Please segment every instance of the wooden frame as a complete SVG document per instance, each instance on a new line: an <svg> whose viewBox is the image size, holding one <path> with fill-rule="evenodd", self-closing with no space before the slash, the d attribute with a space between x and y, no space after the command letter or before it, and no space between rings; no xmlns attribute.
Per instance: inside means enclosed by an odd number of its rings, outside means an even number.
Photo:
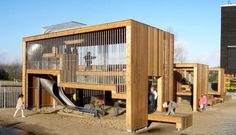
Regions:
<svg viewBox="0 0 236 135"><path fill-rule="evenodd" d="M208 93L208 66L203 64L181 63L183 64L174 64L174 89L176 92L176 97L179 96L188 96L192 97L192 105L193 111L197 111L199 106L198 103L199 97L202 95L207 95ZM185 89L182 88L183 80L182 81L183 75L179 72L181 72L183 71L186 76L186 72L190 72L192 74L188 75L192 78L192 83L190 80L190 83L186 83L184 86ZM191 85L188 87L191 87L191 90L186 89L187 86L185 85Z"/></svg>
<svg viewBox="0 0 236 135"><path fill-rule="evenodd" d="M218 73L217 82L218 82L217 85L217 89L218 87L217 91L212 91L208 90L208 95L219 96L221 96L225 94L224 81L224 69L222 68L209 68L209 72L212 71L214 71Z"/></svg>
<svg viewBox="0 0 236 135"><path fill-rule="evenodd" d="M93 26L83 27L76 29L39 35L23 38L23 92L25 96L26 106L28 105L28 78L29 74L44 75L52 74L57 77L58 86L69 88L81 88L81 87L89 89L95 88L97 90L108 90L112 91L112 97L119 99L126 99L126 126L128 131L134 131L146 127L148 124L148 77L153 76L158 78L158 111L163 111L162 105L164 101L173 100L174 96L173 89L173 55L174 35L170 33L142 23L132 20L118 21L120 22L107 23ZM27 69L26 46L27 42L36 41L43 39L49 39L71 35L108 30L118 28L124 27L126 31L126 37L120 40L126 40L126 71L109 73L105 72L97 73L99 72L84 72L82 73L75 70L78 66L74 64L64 62L63 59L71 59L78 60L72 55L45 54L44 56L50 58L56 57L59 58L62 65L59 69L54 72L51 70L43 70ZM104 76L102 75L110 76L114 75L126 77L126 93L117 93L115 86L96 85L74 83L73 79L69 80L64 78L73 78L76 73L79 75L93 75ZM108 34L113 34L106 32L104 36L105 38L103 42L110 42L114 39L108 39ZM100 42L95 39L97 43ZM71 42L68 44L75 44ZM117 38L123 38L122 36Z"/></svg>

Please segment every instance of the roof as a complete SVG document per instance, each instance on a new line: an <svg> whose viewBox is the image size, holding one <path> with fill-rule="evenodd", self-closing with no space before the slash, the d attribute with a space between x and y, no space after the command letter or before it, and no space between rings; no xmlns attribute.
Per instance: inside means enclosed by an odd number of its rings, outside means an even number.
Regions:
<svg viewBox="0 0 236 135"><path fill-rule="evenodd" d="M97 31L102 30L111 29L121 27L125 27L130 25L135 22L138 23L151 27L158 29L162 31L165 31L161 29L155 27L138 21L131 19L126 19L128 20L124 20L113 22L111 22L100 24L89 26L85 26L77 28L75 28L71 29L71 28L66 30L66 29L55 32L56 31L52 32L54 31L47 33L26 37L23 38L23 41L26 42L37 40L49 38L57 37L61 36L72 35L81 33ZM167 32L171 34L173 33ZM49 25L48 27L50 27Z"/></svg>
<svg viewBox="0 0 236 135"><path fill-rule="evenodd" d="M221 5L221 7L231 7L236 6L236 4L228 4L224 5Z"/></svg>
<svg viewBox="0 0 236 135"><path fill-rule="evenodd" d="M58 24L47 26L43 27L44 31L44 33L48 33L62 31L66 30L79 28L85 26L86 26L86 24L73 21L69 21L71 22L66 22Z"/></svg>

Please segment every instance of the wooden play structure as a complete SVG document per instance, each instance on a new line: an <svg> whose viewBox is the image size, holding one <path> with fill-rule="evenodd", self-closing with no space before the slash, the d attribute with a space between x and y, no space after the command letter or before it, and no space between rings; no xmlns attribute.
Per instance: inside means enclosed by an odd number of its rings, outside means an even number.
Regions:
<svg viewBox="0 0 236 135"><path fill-rule="evenodd" d="M225 74L224 76L224 80L225 84L224 87L225 91L232 92L236 92L236 74Z"/></svg>
<svg viewBox="0 0 236 135"><path fill-rule="evenodd" d="M222 68L209 68L208 79L208 94L210 95L221 96L225 94L224 83L224 69Z"/></svg>
<svg viewBox="0 0 236 135"><path fill-rule="evenodd" d="M43 106L54 105L64 98L68 103L75 102L79 104L84 101L84 93L92 91L99 92L105 96L105 103L108 98L126 100L126 126L128 131L134 131L148 126L148 91L150 84L149 78L156 78L158 91L158 111L163 111L162 104L166 101L173 100L174 96L173 89L173 53L174 35L159 29L133 20L122 21L91 26L87 26L75 29L27 37L23 39L23 93L25 96L26 107L39 107ZM206 67L201 65L197 65L192 69L197 72L196 74L200 79L200 70ZM66 96L56 97L60 92L65 94L71 101L66 100ZM71 95L76 94L79 100L74 101ZM193 94L197 94L196 90ZM202 82L196 81L200 84Z"/></svg>
<svg viewBox="0 0 236 135"><path fill-rule="evenodd" d="M218 102L224 102L224 101L226 97L225 86L224 87L225 82L224 75L224 69L222 68L209 68L208 79L208 92L209 104L212 105Z"/></svg>
<svg viewBox="0 0 236 135"><path fill-rule="evenodd" d="M183 100L187 100L192 107L193 111L197 111L199 105L198 104L198 100L199 98L202 94L207 95L208 91L208 66L203 64L183 63L179 64L174 64L174 89L176 92L176 99L178 103L182 102Z"/></svg>

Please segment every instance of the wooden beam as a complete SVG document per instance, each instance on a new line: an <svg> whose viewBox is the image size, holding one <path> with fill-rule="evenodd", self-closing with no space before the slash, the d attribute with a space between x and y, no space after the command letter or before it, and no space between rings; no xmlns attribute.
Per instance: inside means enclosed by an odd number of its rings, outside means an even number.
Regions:
<svg viewBox="0 0 236 135"><path fill-rule="evenodd" d="M192 92L177 92L176 94L179 96L192 96Z"/></svg>
<svg viewBox="0 0 236 135"><path fill-rule="evenodd" d="M222 94L220 93L217 91L218 92L214 91L208 91L208 95L219 95L220 96Z"/></svg>
<svg viewBox="0 0 236 135"><path fill-rule="evenodd" d="M126 76L126 72L109 72L95 71L78 71L77 70L76 75L81 75L96 76Z"/></svg>
<svg viewBox="0 0 236 135"><path fill-rule="evenodd" d="M63 56L63 54L49 53L44 53L42 57L47 58L62 58Z"/></svg>
<svg viewBox="0 0 236 135"><path fill-rule="evenodd" d="M178 70L179 69L187 71L194 71L193 67L186 68L184 67L174 67L174 71Z"/></svg>
<svg viewBox="0 0 236 135"><path fill-rule="evenodd" d="M198 66L198 64L196 63L176 63L175 62L174 67L178 68L179 67L184 67L185 68L190 67L190 68Z"/></svg>
<svg viewBox="0 0 236 135"><path fill-rule="evenodd" d="M56 76L60 74L60 70L37 70L31 69L27 69L27 74L50 74Z"/></svg>
<svg viewBox="0 0 236 135"><path fill-rule="evenodd" d="M126 94L116 93L112 93L112 99L126 99L126 97L127 99Z"/></svg>
<svg viewBox="0 0 236 135"><path fill-rule="evenodd" d="M114 85L106 85L90 84L84 84L78 83L66 82L62 82L57 85L60 87L73 88L88 89L94 90L107 91L116 91L116 87L118 86Z"/></svg>

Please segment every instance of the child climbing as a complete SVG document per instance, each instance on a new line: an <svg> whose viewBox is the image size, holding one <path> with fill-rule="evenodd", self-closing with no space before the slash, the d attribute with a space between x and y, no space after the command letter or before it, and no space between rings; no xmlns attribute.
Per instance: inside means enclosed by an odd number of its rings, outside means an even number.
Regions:
<svg viewBox="0 0 236 135"><path fill-rule="evenodd" d="M16 108L16 110L13 116L14 117L16 117L17 112L20 110L21 110L22 117L26 117L24 115L23 109L24 109L23 94L20 94L18 97Z"/></svg>

